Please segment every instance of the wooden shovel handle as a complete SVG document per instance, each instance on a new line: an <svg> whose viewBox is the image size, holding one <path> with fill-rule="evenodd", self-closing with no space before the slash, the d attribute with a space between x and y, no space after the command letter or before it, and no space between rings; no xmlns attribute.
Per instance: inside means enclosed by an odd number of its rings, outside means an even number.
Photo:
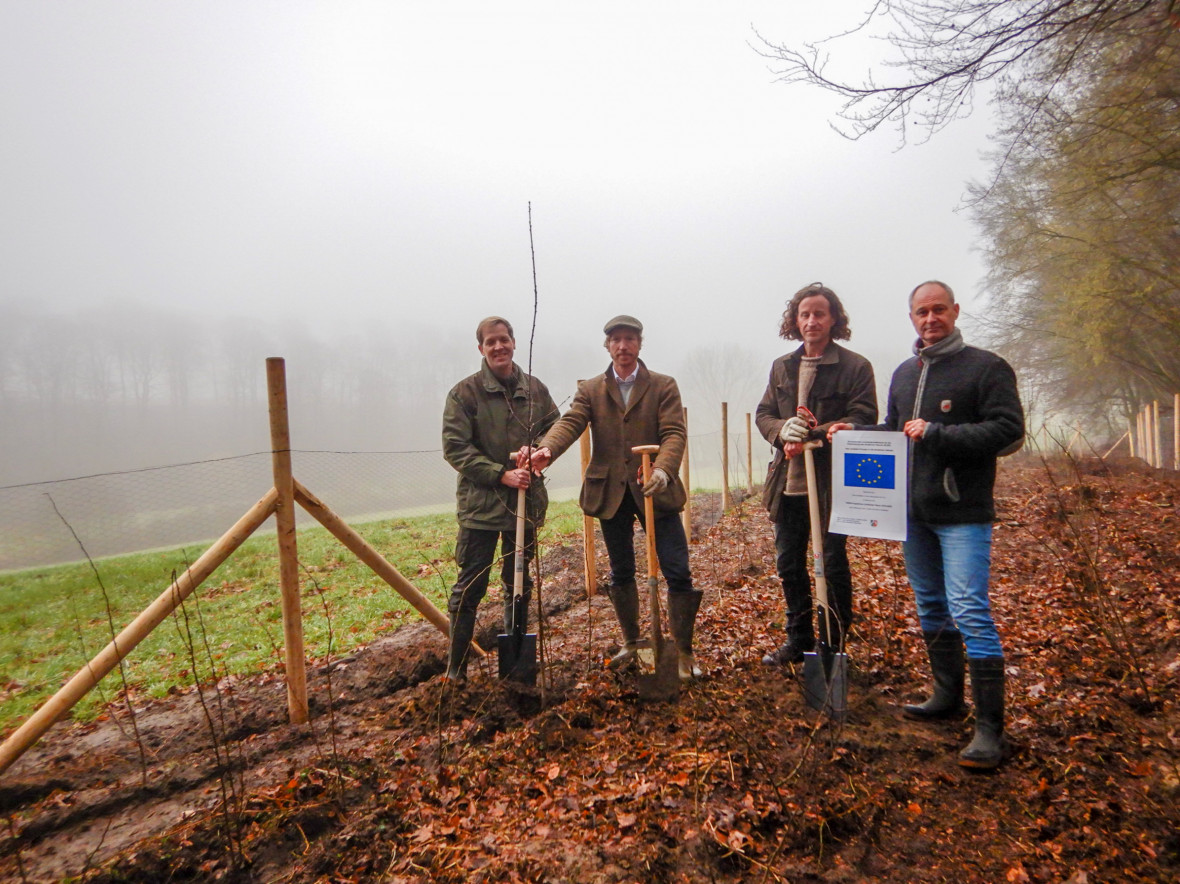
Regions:
<svg viewBox="0 0 1180 884"><path fill-rule="evenodd" d="M525 525L527 501L527 489L523 487L518 489L515 545L514 568L514 584L513 593L514 599L522 598L523 594L525 571L525 544L526 534Z"/></svg>
<svg viewBox="0 0 1180 884"><path fill-rule="evenodd" d="M652 497L644 496L644 503L646 551L649 579L658 576L658 562L656 554L654 527L654 502ZM642 473L644 484L650 481L652 469L650 457L659 451L659 445L641 445L632 448L633 453L639 453L642 458Z"/></svg>
<svg viewBox="0 0 1180 884"><path fill-rule="evenodd" d="M821 446L820 442L809 442L804 445L804 456L807 484L814 574L817 598L830 629L830 615L823 557L823 534L821 522L818 489L814 460L813 449Z"/></svg>

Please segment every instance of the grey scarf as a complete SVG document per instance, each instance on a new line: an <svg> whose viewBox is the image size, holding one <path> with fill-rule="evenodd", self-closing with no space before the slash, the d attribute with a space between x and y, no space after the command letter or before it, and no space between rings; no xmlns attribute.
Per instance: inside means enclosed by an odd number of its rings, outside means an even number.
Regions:
<svg viewBox="0 0 1180 884"><path fill-rule="evenodd" d="M926 362L933 362L940 358L951 355L960 351L966 346L959 329L955 328L947 337L931 345L923 346L920 338L913 346L913 352Z"/></svg>

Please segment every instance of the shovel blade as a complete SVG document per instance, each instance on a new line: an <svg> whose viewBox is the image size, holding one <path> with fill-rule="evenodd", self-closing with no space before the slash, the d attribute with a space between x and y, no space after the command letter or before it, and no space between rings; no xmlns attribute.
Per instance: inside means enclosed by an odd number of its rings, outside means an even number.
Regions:
<svg viewBox="0 0 1180 884"><path fill-rule="evenodd" d="M825 713L835 719L843 719L847 712L847 655L843 653L835 653L826 648L804 653L803 684L805 700L809 707Z"/></svg>
<svg viewBox="0 0 1180 884"><path fill-rule="evenodd" d="M497 636L498 649L499 678L505 679L532 686L536 685L537 673L537 637L535 633L521 634L501 634Z"/></svg>
<svg viewBox="0 0 1180 884"><path fill-rule="evenodd" d="M678 652L670 645L665 642L663 647L656 652L655 671L651 674L640 674L637 679L637 690L639 699L646 702L663 702L675 700L679 697L680 686Z"/></svg>

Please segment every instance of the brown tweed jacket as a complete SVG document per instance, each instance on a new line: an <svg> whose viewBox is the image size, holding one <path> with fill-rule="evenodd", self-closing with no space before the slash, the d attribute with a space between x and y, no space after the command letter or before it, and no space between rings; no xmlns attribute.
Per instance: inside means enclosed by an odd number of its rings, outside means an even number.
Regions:
<svg viewBox="0 0 1180 884"><path fill-rule="evenodd" d="M669 486L654 497L655 509L664 512L677 512L683 509L686 499L685 490L679 478L679 469L686 445L686 431L680 394L676 381L667 375L650 372L640 359L638 374L628 407L624 408L622 396L610 370L580 383L570 407L537 445L551 449L554 459L569 448L590 425L593 456L587 468L580 498L580 506L587 515L607 519L617 512L625 493L630 492L641 510L644 503L637 476L642 458L631 450L633 446L658 444L661 448L652 465L664 470L670 478Z"/></svg>

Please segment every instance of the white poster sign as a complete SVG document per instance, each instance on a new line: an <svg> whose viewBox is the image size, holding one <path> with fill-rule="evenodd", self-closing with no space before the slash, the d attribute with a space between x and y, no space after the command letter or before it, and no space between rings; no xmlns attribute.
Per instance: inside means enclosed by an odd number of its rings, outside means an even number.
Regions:
<svg viewBox="0 0 1180 884"><path fill-rule="evenodd" d="M837 432L833 437L832 478L832 509L829 527L830 532L864 537L904 541L906 537L907 509L907 439L902 432L846 431Z"/></svg>

